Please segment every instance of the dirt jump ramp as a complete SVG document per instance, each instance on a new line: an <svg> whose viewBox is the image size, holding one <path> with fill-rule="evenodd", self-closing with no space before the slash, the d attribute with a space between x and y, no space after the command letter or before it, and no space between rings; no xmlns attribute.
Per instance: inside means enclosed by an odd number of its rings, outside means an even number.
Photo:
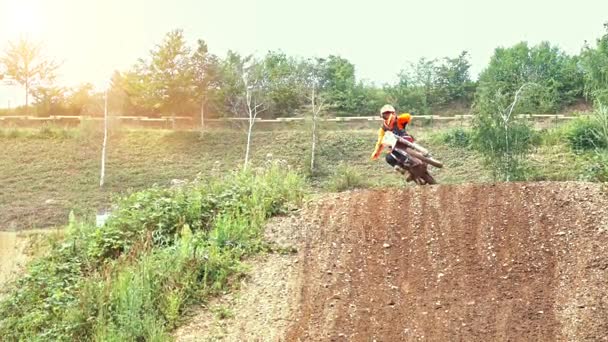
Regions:
<svg viewBox="0 0 608 342"><path fill-rule="evenodd" d="M601 185L585 183L511 183L500 184L421 187L383 191L358 191L325 197L302 214L298 269L300 284L295 294L291 324L287 327L284 340L299 341L608 341L608 198Z"/></svg>

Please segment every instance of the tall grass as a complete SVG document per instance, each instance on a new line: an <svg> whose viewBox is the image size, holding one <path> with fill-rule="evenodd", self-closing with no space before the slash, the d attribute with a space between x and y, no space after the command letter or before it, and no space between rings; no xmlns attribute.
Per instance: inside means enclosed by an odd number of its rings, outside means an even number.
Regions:
<svg viewBox="0 0 608 342"><path fill-rule="evenodd" d="M327 186L330 191L338 192L360 188L366 188L370 187L370 183L355 169L347 165L340 165L335 171L333 175L329 178Z"/></svg>
<svg viewBox="0 0 608 342"><path fill-rule="evenodd" d="M155 188L134 194L118 202L117 208L104 227L99 228L71 219L65 240L53 248L49 255L30 264L27 275L12 285L7 298L0 302L0 336L6 341L68 341L83 340L106 341L169 341L168 332L178 324L180 316L186 306L228 288L232 278L242 272L241 258L260 250L262 225L268 217L282 212L292 203L297 203L303 196L304 181L300 176L275 163L254 171L234 173L220 179L204 179L178 189Z"/></svg>

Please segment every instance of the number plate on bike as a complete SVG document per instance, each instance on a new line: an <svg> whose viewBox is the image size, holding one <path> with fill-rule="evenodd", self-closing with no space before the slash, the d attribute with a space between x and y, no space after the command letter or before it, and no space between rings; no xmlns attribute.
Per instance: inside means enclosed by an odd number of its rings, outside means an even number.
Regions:
<svg viewBox="0 0 608 342"><path fill-rule="evenodd" d="M395 146L398 140L392 132L385 132L382 142L383 145L393 147Z"/></svg>

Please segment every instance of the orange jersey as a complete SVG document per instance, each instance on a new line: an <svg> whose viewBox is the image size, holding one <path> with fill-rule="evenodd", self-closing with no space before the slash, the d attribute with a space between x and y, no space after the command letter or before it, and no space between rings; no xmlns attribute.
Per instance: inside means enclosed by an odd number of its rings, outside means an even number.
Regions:
<svg viewBox="0 0 608 342"><path fill-rule="evenodd" d="M412 116L408 113L404 113L397 116L393 114L389 116L389 118L383 121L383 125L378 132L378 140L376 144L375 149L372 155L372 159L376 159L379 155L383 148L382 141L384 137L385 131L391 131L399 135L403 135L397 133L400 131L404 131L407 126L411 121Z"/></svg>
<svg viewBox="0 0 608 342"><path fill-rule="evenodd" d="M393 114L394 115L390 115L388 119L383 121L383 127L384 131L388 130L393 131L398 130L403 131L410 122L411 120L411 115L408 113L404 113L397 116Z"/></svg>

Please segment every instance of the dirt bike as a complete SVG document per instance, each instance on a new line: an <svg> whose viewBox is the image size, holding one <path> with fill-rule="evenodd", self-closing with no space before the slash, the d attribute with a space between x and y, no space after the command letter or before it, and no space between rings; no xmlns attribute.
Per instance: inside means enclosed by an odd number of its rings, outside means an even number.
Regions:
<svg viewBox="0 0 608 342"><path fill-rule="evenodd" d="M438 184L428 169L428 164L441 169L444 165L439 161L435 159L430 155L429 151L415 142L413 136L407 135L402 137L398 136L388 130L384 136L382 144L391 149L391 153L398 162L398 166L403 170L402 174L408 173L407 181L414 181L417 185L434 184Z"/></svg>

